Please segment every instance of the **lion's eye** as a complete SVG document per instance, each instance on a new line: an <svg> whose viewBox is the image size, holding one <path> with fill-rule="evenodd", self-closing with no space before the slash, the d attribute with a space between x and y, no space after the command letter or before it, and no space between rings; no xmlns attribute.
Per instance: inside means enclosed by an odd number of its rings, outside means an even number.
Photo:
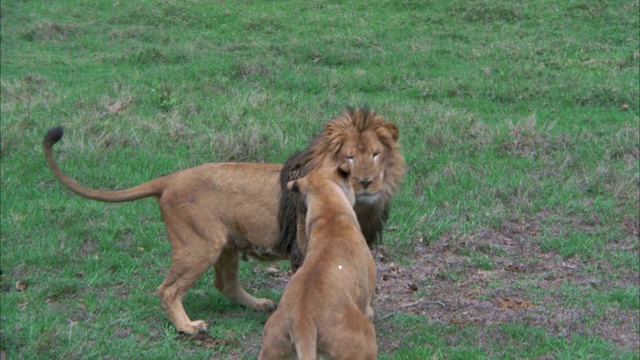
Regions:
<svg viewBox="0 0 640 360"><path fill-rule="evenodd" d="M380 154L379 152L373 152L372 156L374 160L377 159Z"/></svg>
<svg viewBox="0 0 640 360"><path fill-rule="evenodd" d="M354 156L352 155L345 155L345 158L350 161L353 161L354 160Z"/></svg>

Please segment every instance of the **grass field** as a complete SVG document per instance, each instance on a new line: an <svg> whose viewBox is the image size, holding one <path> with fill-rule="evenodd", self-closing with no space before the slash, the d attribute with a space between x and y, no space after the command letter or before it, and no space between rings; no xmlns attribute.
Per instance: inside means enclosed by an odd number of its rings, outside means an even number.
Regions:
<svg viewBox="0 0 640 360"><path fill-rule="evenodd" d="M212 322L208 334L194 338L176 334L154 293L169 268L170 248L154 199L110 205L83 199L62 188L45 165L40 144L46 129L61 124L67 133L55 152L64 171L92 188L125 188L186 167L213 161L281 162L304 145L347 105L366 105L398 125L409 172L394 202L383 244L374 250L378 265L378 294L374 303L380 359L602 359L637 359L640 352L640 198L640 75L639 2L582 0L513 2L505 0L307 1L5 1L0 1L1 39L1 359L177 358L248 359L257 355L263 325L269 315L248 310L225 299L214 287L212 273L207 273L185 297L187 313ZM267 271L270 264L243 262L240 282L254 294L278 300L289 276L287 263L277 263L279 272Z"/></svg>

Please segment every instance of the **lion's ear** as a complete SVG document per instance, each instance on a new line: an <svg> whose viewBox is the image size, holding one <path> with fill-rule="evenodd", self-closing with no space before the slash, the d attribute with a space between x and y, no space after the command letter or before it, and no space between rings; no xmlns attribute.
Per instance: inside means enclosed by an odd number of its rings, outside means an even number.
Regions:
<svg viewBox="0 0 640 360"><path fill-rule="evenodd" d="M349 177L351 170L348 163L344 163L337 168L337 172L340 177L344 179L346 179Z"/></svg>
<svg viewBox="0 0 640 360"><path fill-rule="evenodd" d="M304 177L289 182L287 183L287 187L290 191L294 192L299 193L306 196L306 195L308 191L308 182L306 177Z"/></svg>
<svg viewBox="0 0 640 360"><path fill-rule="evenodd" d="M395 124L391 123L388 123L384 126L391 135L394 141L397 141L399 137L399 130L397 126Z"/></svg>
<svg viewBox="0 0 640 360"><path fill-rule="evenodd" d="M298 181L299 180L292 180L294 181L289 181L287 184L287 189L294 192L300 192Z"/></svg>

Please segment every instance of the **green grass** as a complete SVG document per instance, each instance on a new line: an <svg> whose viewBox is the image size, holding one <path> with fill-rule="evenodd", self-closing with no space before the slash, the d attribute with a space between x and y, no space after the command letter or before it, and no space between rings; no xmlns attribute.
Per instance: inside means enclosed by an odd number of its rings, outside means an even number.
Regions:
<svg viewBox="0 0 640 360"><path fill-rule="evenodd" d="M74 1L1 1L1 85L1 351L8 358L251 358L259 349L262 326L268 315L247 310L225 299L213 286L213 273L207 273L189 293L184 303L191 317L209 319L214 344L177 337L154 294L169 267L170 249L155 200L112 205L85 200L66 191L46 168L39 143L47 129L60 123L67 131L55 151L65 172L94 188L124 188L179 169L213 161L282 161L304 145L347 105L367 105L398 125L409 172L395 200L385 239L385 256L406 271L423 266L412 278L419 290L408 298L442 301L450 312L455 307L436 290L489 303L504 295L530 300L538 307L512 321L457 323L447 316L438 321L433 310L393 309L379 303L378 314L395 314L376 323L381 359L447 358L637 358L640 323L639 243L640 79L639 1L397 1L230 2L165 0L152 2ZM262 271L267 264L243 263L241 281L251 292L278 300L284 285ZM478 271L493 274L488 280L476 280ZM27 282L25 292L14 289L17 281ZM503 271L511 263L523 268L517 271ZM416 254L434 256L427 265Z"/></svg>

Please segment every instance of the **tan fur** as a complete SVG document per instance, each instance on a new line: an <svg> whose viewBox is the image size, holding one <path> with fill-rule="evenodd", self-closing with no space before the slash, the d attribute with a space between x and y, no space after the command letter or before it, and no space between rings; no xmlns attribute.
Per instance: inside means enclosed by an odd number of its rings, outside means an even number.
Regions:
<svg viewBox="0 0 640 360"><path fill-rule="evenodd" d="M362 231L369 246L381 238L382 229L388 215L390 202L405 174L405 162L397 143L399 132L398 127L366 108L347 108L341 116L334 117L325 127L324 132L314 139L307 149L291 156L285 163L280 180L281 188L285 189L287 182L305 175L314 169L326 166L346 167L351 173L351 182L357 198L355 209ZM304 218L306 210L302 197L285 193L283 204L280 209L279 221L283 229L297 219L297 236L283 236L281 246L294 254L292 262L294 268L300 265L304 256L306 240L304 234L305 223ZM288 214L296 213L287 217L286 207L295 207L295 211L291 209ZM297 238L298 243L292 242Z"/></svg>
<svg viewBox="0 0 640 360"><path fill-rule="evenodd" d="M169 272L165 280L158 288L158 296L167 315L178 331L191 334L207 330L208 324L201 320L190 321L182 305L182 298L203 273L213 265L215 269L215 285L225 296L238 303L256 310L270 311L277 307L272 300L256 298L246 292L238 283L239 251L259 259L274 260L287 259L287 254L277 251L276 247L279 231L276 217L279 197L278 177L282 166L277 164L219 163L207 164L173 173L125 190L115 191L103 191L86 188L68 177L59 169L53 157L52 147L62 136L62 128L49 130L43 141L44 153L49 166L57 178L72 191L86 198L109 202L130 201L152 196L156 197L172 248L172 260Z"/></svg>
<svg viewBox="0 0 640 360"><path fill-rule="evenodd" d="M375 330L372 322L373 312L371 304L375 291L376 268L373 258L359 227L356 215L352 207L355 196L346 174L334 167L312 171L306 177L290 182L288 187L300 192L306 199L308 209L305 229L308 243L305 261L287 285L278 308L266 323L263 335L263 343L259 358L263 360L289 359L296 355L298 359L315 359L319 354L334 359L375 359L377 351Z"/></svg>

